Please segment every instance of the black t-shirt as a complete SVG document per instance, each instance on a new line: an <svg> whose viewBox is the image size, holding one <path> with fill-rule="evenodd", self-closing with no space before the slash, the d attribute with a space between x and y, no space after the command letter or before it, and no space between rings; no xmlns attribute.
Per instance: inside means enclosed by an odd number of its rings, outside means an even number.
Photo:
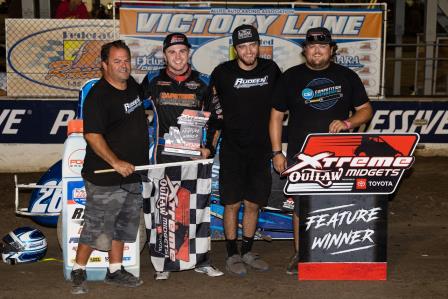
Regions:
<svg viewBox="0 0 448 299"><path fill-rule="evenodd" d="M184 81L180 82L172 78L166 73L166 69L162 69L156 77L149 79L149 75L145 77L141 84L143 92L144 99L151 98L155 106L155 110L158 116L158 137L163 138L164 134L169 132L169 126L177 126L177 119L182 113L184 109L201 110L207 90L207 85L199 76L200 74L196 71L192 70L190 74Z"/></svg>
<svg viewBox="0 0 448 299"><path fill-rule="evenodd" d="M243 149L270 151L270 143L268 129L270 112L272 105L272 96L276 82L281 73L275 61L259 58L257 65L253 70L247 71L240 68L236 60L228 61L217 66L212 73L210 82L211 94L216 94L213 98L216 102L211 104L212 117L218 117L222 116L222 132L223 144L231 144L235 147Z"/></svg>
<svg viewBox="0 0 448 299"><path fill-rule="evenodd" d="M86 98L83 106L84 124L84 133L94 133L101 134L112 151L116 154L119 159L126 161L136 166L141 165L147 165L149 162L149 143L147 122L141 98L139 86L131 76L128 81L126 90L119 90L112 86L103 78L98 81L92 88ZM92 148L87 143L86 154L82 174L83 178L97 185L104 186L124 184L124 183L139 182L139 177L134 175L124 178L119 173L94 174L94 170L108 169L113 167L95 154Z"/></svg>
<svg viewBox="0 0 448 299"><path fill-rule="evenodd" d="M310 133L328 133L330 123L334 120L344 120L348 118L351 110L369 101L368 97L360 79L357 74L350 69L334 63L331 63L329 67L323 70L316 71L309 68L304 64L292 67L285 72L276 87L273 106L276 110L284 112L289 110L288 131L288 149L287 153L288 157L292 157L299 152L306 137Z"/></svg>

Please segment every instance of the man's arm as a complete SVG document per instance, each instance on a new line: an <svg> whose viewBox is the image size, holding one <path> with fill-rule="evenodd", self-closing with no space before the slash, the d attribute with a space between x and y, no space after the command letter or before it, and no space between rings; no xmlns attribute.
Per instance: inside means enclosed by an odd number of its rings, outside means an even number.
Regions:
<svg viewBox="0 0 448 299"><path fill-rule="evenodd" d="M216 148L219 138L223 124L223 112L218 92L216 88L215 81L215 71L211 74L210 84L207 93L206 99L204 102L204 107L206 111L210 111L210 117L208 121L207 126L206 141L205 148L201 148L201 157L205 159L211 156L214 156Z"/></svg>
<svg viewBox="0 0 448 299"><path fill-rule="evenodd" d="M97 155L109 164L119 173L124 177L126 177L133 173L135 169L134 165L122 160L120 160L110 148L101 134L95 133L85 133L84 137L88 143L95 153Z"/></svg>
<svg viewBox="0 0 448 299"><path fill-rule="evenodd" d="M285 169L287 165L285 156L281 153L282 149L281 139L282 133L283 122L284 112L279 111L272 107L271 112L269 126L269 131L272 147L272 151L274 156L272 157L273 165L276 171L280 173Z"/></svg>
<svg viewBox="0 0 448 299"><path fill-rule="evenodd" d="M358 127L366 123L372 118L373 114L373 110L369 101L359 106L355 107L355 113L349 118L345 120L333 120L329 127L329 133L338 133L341 131L347 130Z"/></svg>

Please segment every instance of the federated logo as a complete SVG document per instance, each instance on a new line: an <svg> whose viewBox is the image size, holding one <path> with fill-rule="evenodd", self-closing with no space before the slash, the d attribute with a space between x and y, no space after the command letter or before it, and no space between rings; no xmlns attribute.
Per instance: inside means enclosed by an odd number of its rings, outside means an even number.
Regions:
<svg viewBox="0 0 448 299"><path fill-rule="evenodd" d="M390 194L394 192L404 172L413 165L415 159L412 155L419 140L419 134L358 134L309 134L301 151L294 158L296 163L282 172L282 176L287 176L288 180L284 188L285 194L290 195L333 194L351 194L355 193L374 194Z"/></svg>
<svg viewBox="0 0 448 299"><path fill-rule="evenodd" d="M166 174L159 182L158 189L158 195L156 201L156 206L158 210L158 215L156 215L156 230L157 234L155 247L155 251L167 257L172 261L180 260L189 262L189 247L190 197L190 193L187 189L180 187L180 185L172 182Z"/></svg>
<svg viewBox="0 0 448 299"><path fill-rule="evenodd" d="M50 63L48 67L48 72L46 76L47 80L53 77L64 79L82 79L93 78L101 76L101 60L99 55L101 47L106 41L92 40L64 40L63 47L64 55L62 60L57 60Z"/></svg>

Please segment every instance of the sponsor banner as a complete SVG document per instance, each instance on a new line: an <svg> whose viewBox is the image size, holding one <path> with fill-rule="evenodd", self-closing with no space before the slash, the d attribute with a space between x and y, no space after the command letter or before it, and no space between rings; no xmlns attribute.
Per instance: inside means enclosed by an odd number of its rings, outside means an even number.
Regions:
<svg viewBox="0 0 448 299"><path fill-rule="evenodd" d="M421 136L419 143L448 143L448 101L371 101L374 111L374 115L371 121L366 125L361 127L359 131L363 132L387 134L396 133L400 134L405 133L417 133Z"/></svg>
<svg viewBox="0 0 448 299"><path fill-rule="evenodd" d="M54 144L63 143L67 136L67 127L68 121L74 118L76 113L77 102L66 100L53 100L49 101L39 100L0 100L0 143L24 143L39 144L46 143Z"/></svg>
<svg viewBox="0 0 448 299"><path fill-rule="evenodd" d="M325 196L319 195L301 196L299 202L300 220L299 231L299 280L386 280L387 269L387 196L369 195L329 195Z"/></svg>
<svg viewBox="0 0 448 299"><path fill-rule="evenodd" d="M413 153L418 142L418 134L386 134L353 133L349 134L309 134L302 148L301 152L294 156L295 164L290 166L280 174L288 178L283 192L288 195L329 194L351 194L355 193L370 194L390 194L394 192L405 170L410 169L414 162Z"/></svg>
<svg viewBox="0 0 448 299"><path fill-rule="evenodd" d="M58 96L64 96L69 97L78 95L79 89L86 80L101 76L100 66L100 50L103 43L113 40L114 20L76 20L20 19L6 19L7 69L8 74L7 83L8 96L29 96L33 97Z"/></svg>
<svg viewBox="0 0 448 299"><path fill-rule="evenodd" d="M257 27L260 34L260 57L274 59L283 71L293 66L304 62L301 52L301 45L309 28L323 26L329 29L338 45L338 50L335 61L356 71L361 78L370 97L380 95L382 37L383 11L350 8L341 10L335 9L330 10L297 8L205 8L136 7L124 5L120 9L120 36L127 40L133 54L132 62L135 74L140 78L149 71L160 68L164 65L162 49L162 42L167 33L180 32L187 34L192 45L191 61L193 68L204 74L210 74L216 65L235 57L231 37L233 30L241 24L250 23Z"/></svg>

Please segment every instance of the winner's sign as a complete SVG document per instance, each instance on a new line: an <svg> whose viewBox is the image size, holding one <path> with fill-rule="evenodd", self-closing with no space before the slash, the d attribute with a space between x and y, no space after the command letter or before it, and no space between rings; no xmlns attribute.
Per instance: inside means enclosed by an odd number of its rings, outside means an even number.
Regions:
<svg viewBox="0 0 448 299"><path fill-rule="evenodd" d="M290 195L334 194L352 194L356 193L369 194L390 194L394 192L404 172L412 166L414 162L413 154L419 138L418 134L310 134L306 140L301 152L294 157L296 163L285 170L281 175L289 177L284 189L285 194Z"/></svg>

